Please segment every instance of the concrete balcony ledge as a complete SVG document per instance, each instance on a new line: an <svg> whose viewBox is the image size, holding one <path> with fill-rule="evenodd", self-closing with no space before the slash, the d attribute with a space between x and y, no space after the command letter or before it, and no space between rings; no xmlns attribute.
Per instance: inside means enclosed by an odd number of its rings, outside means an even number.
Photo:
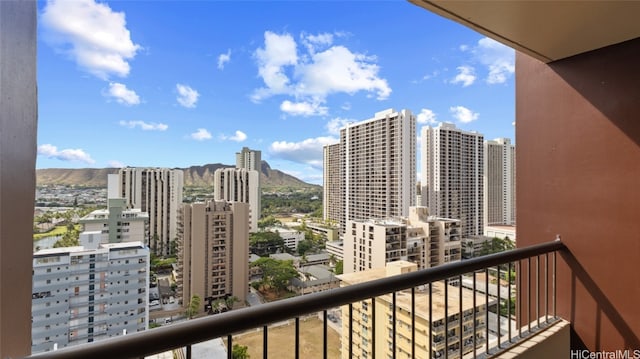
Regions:
<svg viewBox="0 0 640 359"><path fill-rule="evenodd" d="M507 359L511 358L526 359L551 358L570 358L570 323L560 318L559 320L550 324L545 328L530 335L525 337L514 345L500 352L490 356L492 358Z"/></svg>

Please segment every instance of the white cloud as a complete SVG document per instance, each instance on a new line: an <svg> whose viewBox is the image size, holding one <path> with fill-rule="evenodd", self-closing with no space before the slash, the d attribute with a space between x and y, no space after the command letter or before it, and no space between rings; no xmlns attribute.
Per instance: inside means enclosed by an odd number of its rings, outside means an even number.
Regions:
<svg viewBox="0 0 640 359"><path fill-rule="evenodd" d="M269 152L273 157L287 160L298 163L308 164L315 168L322 168L323 154L323 146L337 143L339 140L333 137L319 137L306 139L300 142L296 142L278 141L274 142L270 145Z"/></svg>
<svg viewBox="0 0 640 359"><path fill-rule="evenodd" d="M341 109L345 110L346 111L352 110L351 109L351 103L349 102L345 102L341 107Z"/></svg>
<svg viewBox="0 0 640 359"><path fill-rule="evenodd" d="M114 12L108 5L90 0L77 0L73 1L57 0L48 0L40 18L46 41L59 50L69 55L81 68L98 77L105 80L114 75L125 78L130 72L130 66L128 61L133 59L141 47L133 42L126 26L125 14L121 12Z"/></svg>
<svg viewBox="0 0 640 359"><path fill-rule="evenodd" d="M111 160L106 164L111 168L121 168L126 167L126 166L123 162L115 160Z"/></svg>
<svg viewBox="0 0 640 359"><path fill-rule="evenodd" d="M450 107L450 111L453 117L457 120L462 123L469 123L478 119L479 117L479 113L475 112L463 106L457 106L453 107Z"/></svg>
<svg viewBox="0 0 640 359"><path fill-rule="evenodd" d="M485 81L489 84L497 84L506 82L508 78L514 74L515 70L515 51L512 49L492 39L484 37L478 41L478 46L474 49L474 53L480 63L486 66L489 72Z"/></svg>
<svg viewBox="0 0 640 359"><path fill-rule="evenodd" d="M281 35L268 31L264 34L265 40L264 47L256 50L254 54L258 67L258 73L266 86L254 91L251 97L255 103L271 96L278 95L293 96L296 102L288 101L289 104L297 103L322 104L326 102L326 97L334 93L343 93L354 94L361 91L376 95L378 100L387 99L391 93L391 89L385 79L379 77L379 67L374 56L368 56L358 53L354 53L344 46L333 44L334 34L301 35L302 53L298 54L298 45L292 36L286 33ZM316 111L313 115L324 115L325 111ZM301 114L311 113L308 111L300 111Z"/></svg>
<svg viewBox="0 0 640 359"><path fill-rule="evenodd" d="M219 70L223 70L225 65L225 64L229 62L231 58L231 51L232 50L228 49L227 53L220 54L218 57L218 60L217 67Z"/></svg>
<svg viewBox="0 0 640 359"><path fill-rule="evenodd" d="M128 106L136 105L140 104L140 99L136 92L127 88L125 84L110 82L108 91L105 95L116 99L117 102Z"/></svg>
<svg viewBox="0 0 640 359"><path fill-rule="evenodd" d="M45 144L38 146L38 154L50 158L57 159L63 161L75 161L82 162L88 164L94 164L95 162L90 155L85 152L81 149L70 149L58 150L56 146L49 144Z"/></svg>
<svg viewBox="0 0 640 359"><path fill-rule="evenodd" d="M473 84L476 79L475 70L473 67L464 65L466 66L461 66L457 67L458 72L456 76L449 82L456 84L461 83L463 87L467 87Z"/></svg>
<svg viewBox="0 0 640 359"><path fill-rule="evenodd" d="M348 124L354 122L359 122L356 120L339 118L335 118L331 120L326 124L326 128L329 134L338 136L340 132L340 129L344 127Z"/></svg>
<svg viewBox="0 0 640 359"><path fill-rule="evenodd" d="M220 139L225 140L229 140L238 142L242 142L246 140L247 139L247 135L243 132L238 130L236 130L234 135L233 136L229 136L225 135L224 134L220 135Z"/></svg>
<svg viewBox="0 0 640 359"><path fill-rule="evenodd" d="M177 100L180 105L187 108L195 108L198 100L199 95L198 91L195 90L189 86L181 84L177 84L176 87L178 94Z"/></svg>
<svg viewBox="0 0 640 359"><path fill-rule="evenodd" d="M322 47L326 47L330 46L333 42L333 34L327 33L323 33L321 34L313 35L301 34L302 43L303 43L307 49L309 53L315 53L318 49Z"/></svg>
<svg viewBox="0 0 640 359"><path fill-rule="evenodd" d="M207 130L203 128L198 128L197 131L191 134L190 137L191 138L198 141L202 141L211 139L212 137L211 133Z"/></svg>
<svg viewBox="0 0 640 359"><path fill-rule="evenodd" d="M120 125L125 127L132 128L138 127L141 129L145 131L164 131L168 129L168 125L160 123L147 123L143 121L120 121L119 123Z"/></svg>
<svg viewBox="0 0 640 359"><path fill-rule="evenodd" d="M297 64L297 55L296 42L290 34L279 35L267 30L264 35L265 41L264 48L260 48L255 51L254 55L257 60L259 69L258 70L259 75L264 81L266 88L258 89L251 98L255 101L259 101L274 94L281 94L289 92L289 79L285 73L283 67Z"/></svg>
<svg viewBox="0 0 640 359"><path fill-rule="evenodd" d="M315 102L292 102L288 100L284 100L280 106L280 110L290 115L297 116L304 116L327 115L328 108L319 104L321 103Z"/></svg>
<svg viewBox="0 0 640 359"><path fill-rule="evenodd" d="M341 92L353 94L359 91L364 91L377 94L377 100L383 100L389 97L391 90L386 80L378 77L379 66L374 63L376 57L369 57L362 54L353 53L344 46L334 46L324 51L312 55L310 63L299 65L296 69L300 76L300 81L296 86L296 93L302 95L308 95L324 97L332 93Z"/></svg>
<svg viewBox="0 0 640 359"><path fill-rule="evenodd" d="M420 112L416 117L416 119L417 123L424 124L435 124L439 121L436 120L436 115L433 111L429 109L423 108Z"/></svg>

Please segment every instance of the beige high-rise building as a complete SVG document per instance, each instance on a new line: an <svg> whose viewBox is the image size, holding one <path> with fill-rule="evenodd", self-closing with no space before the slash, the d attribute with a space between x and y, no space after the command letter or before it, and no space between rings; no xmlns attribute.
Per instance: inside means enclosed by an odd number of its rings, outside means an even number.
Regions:
<svg viewBox="0 0 640 359"><path fill-rule="evenodd" d="M341 149L340 142L332 145L323 146L323 220L336 223L340 223L343 213L342 185L342 178L340 175L340 151Z"/></svg>
<svg viewBox="0 0 640 359"><path fill-rule="evenodd" d="M108 198L124 198L128 209L138 209L149 214L149 240L147 244L154 255L164 256L172 254L173 248L172 242L176 240L177 234L177 214L183 198L183 170L179 169L157 168L141 168L127 167L119 170L118 175L109 175Z"/></svg>
<svg viewBox="0 0 640 359"><path fill-rule="evenodd" d="M340 196L342 201L328 202L327 213L338 213L342 210L340 221L341 235L345 232L346 220L364 220L374 218L384 218L408 215L409 207L415 204L416 192L416 118L409 110L396 111L389 109L375 114L373 118L356 123L349 124L340 130L339 173L334 170L328 175L340 175ZM326 182L334 179L325 179Z"/></svg>
<svg viewBox="0 0 640 359"><path fill-rule="evenodd" d="M214 173L214 198L217 200L224 200L234 202L248 203L250 207L249 222L249 232L258 232L258 224L261 214L261 190L259 180L259 172L252 170L236 168L219 168Z"/></svg>
<svg viewBox="0 0 640 359"><path fill-rule="evenodd" d="M183 204L179 218L180 227L178 245L177 296L186 307L193 295L197 295L201 298L203 306L212 301L234 295L242 304L246 300L248 289L248 261L249 257L248 228L249 204L237 202L217 201L208 201L204 203Z"/></svg>
<svg viewBox="0 0 640 359"><path fill-rule="evenodd" d="M410 207L408 217L403 217L386 219L354 220L347 221L347 229L344 235L343 250L344 273L351 273L371 269L384 268L387 263L399 260L405 260L416 264L421 269L432 267L442 264L461 260L461 236L459 220L438 218L430 216L427 207Z"/></svg>
<svg viewBox="0 0 640 359"><path fill-rule="evenodd" d="M236 168L241 168L258 171L259 174L261 171L261 151L257 150L252 150L247 147L243 147L241 151L236 153Z"/></svg>
<svg viewBox="0 0 640 359"><path fill-rule="evenodd" d="M423 206L427 206L431 214L439 217L460 219L463 238L476 235L482 235L484 230L483 199L483 136L476 132L464 131L449 123L442 123L437 127L423 127L421 132L422 146L421 181L422 185L421 198Z"/></svg>
<svg viewBox="0 0 640 359"><path fill-rule="evenodd" d="M460 345L464 356L474 350L474 334L473 325L475 320L475 348L480 348L485 341L486 329L486 303L484 295L479 295L468 289L462 289L462 298L460 294L460 288L450 285L445 286L444 282L434 282L432 286L432 307L429 306L429 292L427 288L416 288L413 306L411 300L411 290L397 292L394 309L392 295L383 295L371 300L352 303L351 323L349 319L349 306L342 306L342 346L341 350L343 359L365 359L374 357L385 358L411 358L413 349L413 358L460 358ZM417 270L417 264L404 261L389 262L385 267L337 276L342 280L341 286L347 286L410 272ZM412 327L415 332L416 340L411 340ZM395 309L395 335L392 328ZM448 353L445 353L445 344L448 344ZM462 313L460 313L460 300L462 300ZM446 320L448 332L444 332ZM449 335L448 342L445 341L445 335ZM431 337L431 347L429 347L429 337ZM350 342L352 351L348 352ZM459 318L462 314L462 324Z"/></svg>
<svg viewBox="0 0 640 359"><path fill-rule="evenodd" d="M499 225L516 225L516 193L515 189L516 179L516 167L515 162L516 152L515 145L511 144L510 140L506 138L499 138L492 141L484 141L484 213L485 217L484 222L484 226Z"/></svg>

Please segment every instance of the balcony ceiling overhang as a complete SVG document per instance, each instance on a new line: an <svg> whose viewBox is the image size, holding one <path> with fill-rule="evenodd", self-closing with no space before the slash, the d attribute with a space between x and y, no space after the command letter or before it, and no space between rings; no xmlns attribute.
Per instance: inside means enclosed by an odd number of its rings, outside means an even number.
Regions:
<svg viewBox="0 0 640 359"><path fill-rule="evenodd" d="M640 37L640 1L528 1L522 0L500 1L486 1L474 0L468 1L410 0L409 1L432 12L455 21L473 29L493 39L545 62L550 62Z"/></svg>

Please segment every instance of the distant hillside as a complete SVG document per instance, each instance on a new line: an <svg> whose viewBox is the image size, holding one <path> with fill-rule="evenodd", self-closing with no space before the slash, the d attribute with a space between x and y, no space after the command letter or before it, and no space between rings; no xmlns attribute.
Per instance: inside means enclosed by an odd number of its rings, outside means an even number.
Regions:
<svg viewBox="0 0 640 359"><path fill-rule="evenodd" d="M98 169L94 168L74 169L40 169L36 170L37 186L48 185L63 185L89 187L107 187L107 175L117 173L118 168L106 168ZM281 188L300 189L320 189L320 186L307 183L302 181L295 177L278 170L272 169L266 161L262 161L261 170L261 183L264 190L272 190ZM218 163L199 166L194 166L184 169L184 181L186 187L204 187L213 185L213 173L219 168L235 167Z"/></svg>

